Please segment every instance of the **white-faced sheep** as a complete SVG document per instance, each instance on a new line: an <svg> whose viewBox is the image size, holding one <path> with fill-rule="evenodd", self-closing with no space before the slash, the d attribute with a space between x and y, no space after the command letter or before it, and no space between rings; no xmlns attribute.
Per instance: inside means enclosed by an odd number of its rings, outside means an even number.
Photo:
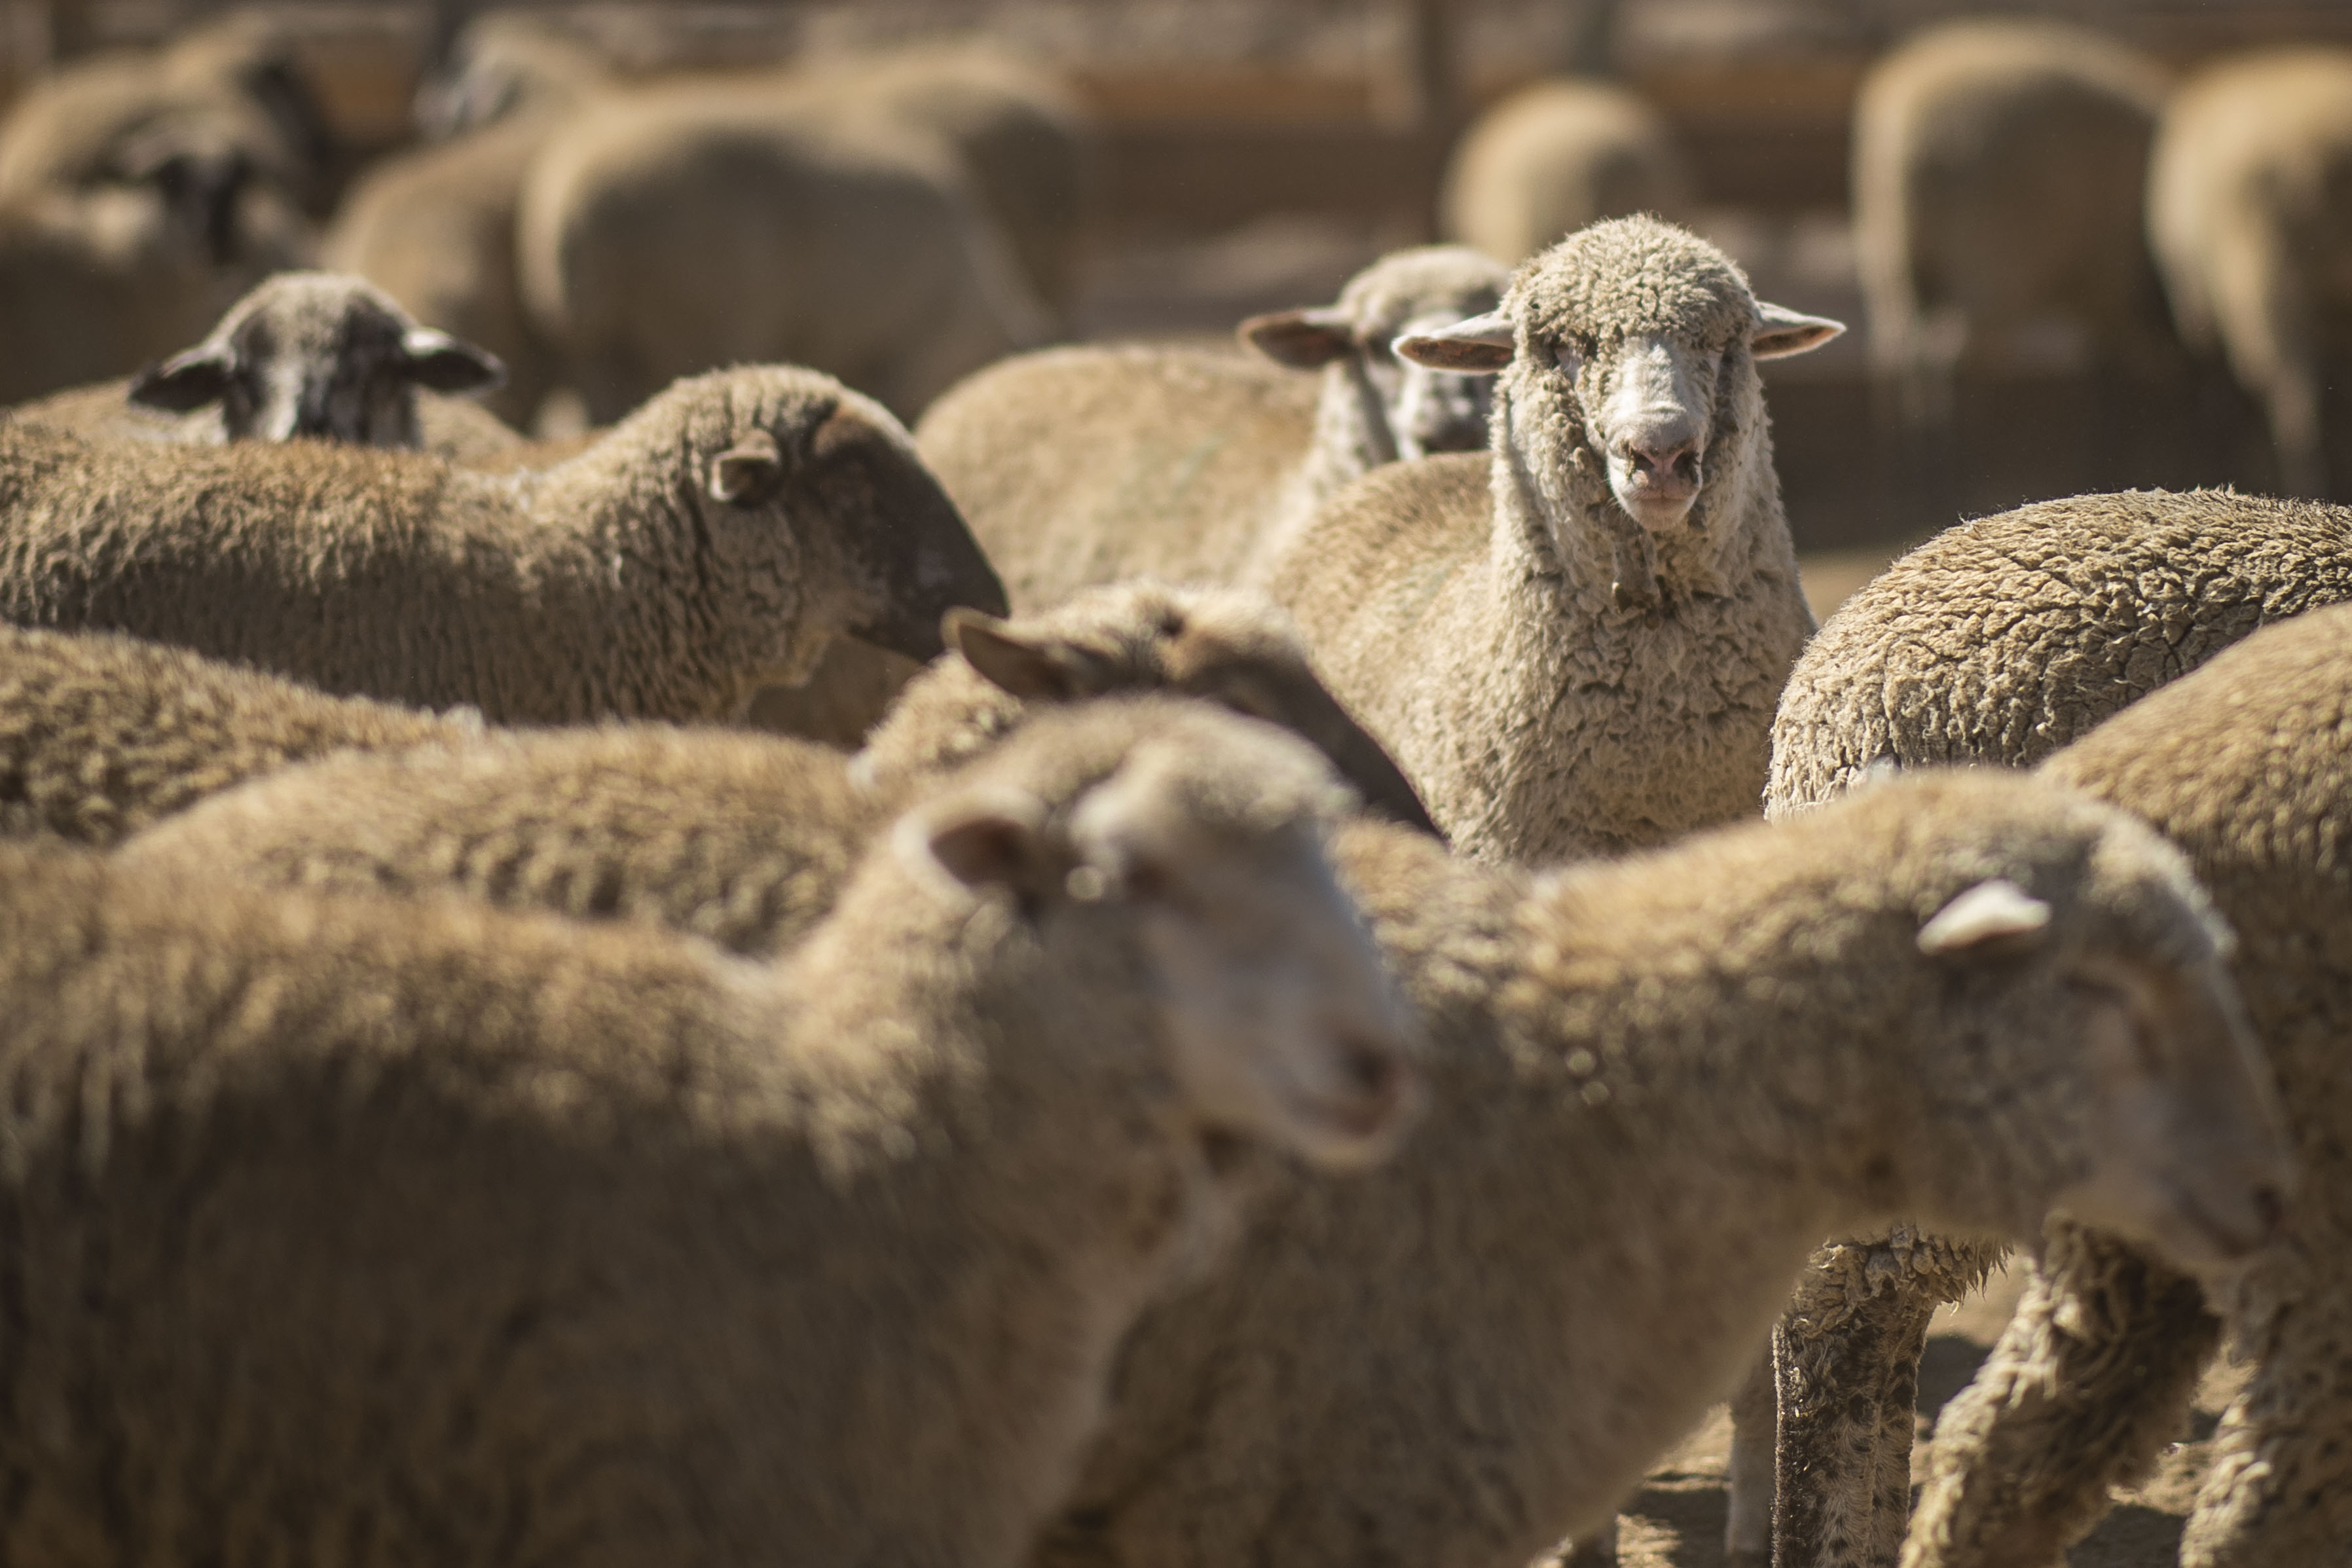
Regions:
<svg viewBox="0 0 2352 1568"><path fill-rule="evenodd" d="M1142 574L1191 583L1237 581L1286 528L1347 482L1384 463L1483 444L1488 405L1483 380L1431 371L1395 357L1389 345L1402 333L1428 331L1492 309L1508 276L1500 264L1460 246L1394 252L1351 278L1334 304L1256 316L1240 326L1241 340L1275 365L1321 371L1319 392L1262 362L1181 347L1079 347L1023 356L973 375L937 402L917 425L918 445L992 555L1017 607L1046 609L1078 589Z"/></svg>
<svg viewBox="0 0 2352 1568"><path fill-rule="evenodd" d="M2352 1336L2345 1314L2352 1297L2352 1176L2345 1133L2352 1119L2343 1061L2352 1010L2352 606L2315 611L2257 632L2194 674L2129 707L2043 764L2042 774L2131 810L2181 846L2238 937L2232 967L2277 1076L2305 1174L2279 1238L2217 1287L2213 1303L2255 1370L2221 1420L2214 1458L2181 1542L2188 1568L2240 1568L2333 1561L2352 1533L2344 1469L2352 1448ZM2069 1226L2053 1231L2018 1312L1975 1384L1944 1410L1928 1484L1903 1562L1922 1568L2043 1568L2107 1506L2110 1486L2142 1475L2179 1430L2201 1365L2214 1352L2219 1326L2198 1283L2107 1234Z"/></svg>
<svg viewBox="0 0 2352 1568"><path fill-rule="evenodd" d="M1879 767L1972 762L2029 767L2268 622L2352 598L2352 509L2213 492L2134 492L2045 502L1956 527L1911 553L1845 602L1808 647L1790 678L1775 726L1767 814L1781 815L1834 798ZM1906 1231L1832 1243L1813 1262L1780 1330L1779 1502L1736 1497L1734 1516L1752 1522L1770 1516L1781 1562L1893 1564L1908 1512L1916 1366L1934 1305L1964 1293L2000 1254L1990 1247ZM1745 1427L1735 1434L1736 1474L1756 1474L1771 1433Z"/></svg>
<svg viewBox="0 0 2352 1568"><path fill-rule="evenodd" d="M2147 174L2147 233L2180 332L2192 347L2221 360L2265 410L2283 490L2309 497L2330 493L2322 402L2330 374L2352 350L2352 49L2316 47L2250 56L2216 65L2182 86L2165 111Z"/></svg>
<svg viewBox="0 0 2352 1568"><path fill-rule="evenodd" d="M1513 266L1595 221L1643 213L1681 221L1694 204L1694 180L1663 116L1637 94L1598 79L1556 79L1525 87L1479 116L1451 155L1439 201L1446 235Z"/></svg>
<svg viewBox="0 0 2352 1568"><path fill-rule="evenodd" d="M951 612L949 633L959 646L912 684L904 703L854 766L837 751L805 742L645 725L498 736L458 752L352 756L289 770L201 805L125 847L124 855L289 884L419 894L446 891L585 918L641 919L688 930L746 954L791 947L831 908L865 841L888 814L996 747L1043 711L1074 699L1150 691L1194 695L1294 730L1317 745L1381 813L1425 827L1426 819L1397 769L1319 686L1276 615L1248 599L1142 587L1100 591L1046 617L1004 623ZM32 759L52 774L73 765L43 747ZM106 756L104 736L79 757Z"/></svg>
<svg viewBox="0 0 2352 1568"><path fill-rule="evenodd" d="M24 422L0 423L0 615L22 624L119 630L290 674L334 693L361 693L430 707L470 704L493 721L727 716L761 684L803 679L831 636L850 631L920 658L940 652L939 615L949 606L1003 609L996 578L894 418L831 379L796 367L747 367L681 382L568 463L513 475L476 475L425 455L300 444L162 448L121 442L102 446Z"/></svg>
<svg viewBox="0 0 2352 1568"><path fill-rule="evenodd" d="M23 1271L12 1297L0 1555L58 1564L112 1562L167 1530L175 1550L226 1562L268 1542L336 1542L370 1560L570 1560L608 1565L920 1562L1012 1568L1071 1478L1118 1339L1142 1306L1230 1228L1229 1145L1269 1145L1328 1167L1359 1167L1393 1146L1413 1098L1403 1015L1319 849L1334 786L1305 747L1224 715L1150 713L1038 728L982 777L912 814L878 844L829 926L784 964L746 964L697 943L468 907L239 892L67 854L0 851L0 1061L9 1084L0 1218ZM138 1508L110 1501L122 1477L137 1476Z"/></svg>
<svg viewBox="0 0 2352 1568"><path fill-rule="evenodd" d="M1877 61L1863 82L1854 110L1852 177L1854 239L1875 367L1911 422L1934 427L1950 420L1953 374L1964 357L1996 363L2023 351L2023 331L2055 325L2082 334L2087 357L2152 374L2176 355L2144 235L2144 175L2167 81L2159 66L2136 51L2079 26L2040 19L1989 18L1951 23L1927 30Z"/></svg>
<svg viewBox="0 0 2352 1568"><path fill-rule="evenodd" d="M96 846L108 846L152 822L245 780L344 750L386 751L479 739L483 727L470 713L436 716L361 698L331 696L290 681L113 634L56 632L0 625L0 835L47 834Z"/></svg>
<svg viewBox="0 0 2352 1568"><path fill-rule="evenodd" d="M229 440L314 437L367 445L428 449L457 460L508 451L521 438L479 407L439 395L475 392L497 384L504 370L494 355L415 321L381 291L357 277L312 271L275 274L236 302L202 342L154 363L131 379L52 395L15 411L25 418L99 436L215 444Z"/></svg>
<svg viewBox="0 0 2352 1568"><path fill-rule="evenodd" d="M1398 344L1416 362L1497 377L1489 456L1454 455L1380 469L1333 497L1266 569L1265 586L1293 612L1318 666L1339 699L1387 744L1457 848L1529 862L1659 842L1695 827L1751 816L1764 779L1773 703L1811 626L1780 501L1757 361L1809 350L1837 333L1838 324L1758 302L1736 265L1709 244L1659 221L1640 216L1595 225L1521 267L1498 310Z"/></svg>
<svg viewBox="0 0 2352 1568"><path fill-rule="evenodd" d="M845 116L823 100L767 79L737 84L698 82L604 92L575 112L533 161L521 194L517 232L519 277L534 328L563 353L593 421L610 422L679 375L744 360L791 360L831 371L910 419L957 379L992 360L1045 340L1050 326L954 154L933 134L877 116Z"/></svg>
<svg viewBox="0 0 2352 1568"><path fill-rule="evenodd" d="M533 17L500 11L476 17L457 42L455 72L420 94L420 117L431 130L453 138L394 154L373 165L355 181L320 246L323 265L364 276L425 323L487 348L507 366L507 382L486 397L486 405L517 426L527 427L561 377L557 355L531 326L520 294L515 231L520 191L530 163L568 110L613 81L610 70L590 49Z"/></svg>
<svg viewBox="0 0 2352 1568"><path fill-rule="evenodd" d="M1524 875L1449 861L1428 841L1367 823L1342 831L1336 858L1429 1030L1430 1113L1392 1165L1347 1189L1296 1190L1265 1211L1229 1265L1148 1313L1123 1355L1109 1423L1039 1562L1163 1568L1270 1561L1312 1568L1373 1562L1517 1568L1604 1520L1653 1458L1736 1385L1824 1217L1936 1205L1970 1230L2032 1236L2050 1206L2135 1214L2122 1224L2191 1261L2241 1255L2262 1240L2284 1162L2283 1133L2219 952L2221 936L2180 857L2125 814L2028 779L1959 773L1903 780L1804 822L1729 828L1643 857L1578 866L1527 888Z"/></svg>

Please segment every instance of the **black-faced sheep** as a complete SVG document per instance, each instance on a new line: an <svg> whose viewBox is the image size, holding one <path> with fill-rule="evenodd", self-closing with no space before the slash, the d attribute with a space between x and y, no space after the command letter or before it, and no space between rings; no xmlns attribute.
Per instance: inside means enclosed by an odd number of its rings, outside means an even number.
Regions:
<svg viewBox="0 0 2352 1568"><path fill-rule="evenodd" d="M1497 376L1489 455L1454 455L1379 469L1331 498L1267 568L1265 586L1289 609L1332 691L1390 747L1453 842L1470 852L1533 862L1660 842L1695 827L1751 816L1764 779L1773 703L1811 627L1779 491L1757 361L1817 347L1841 328L1757 301L1740 270L1715 246L1659 221L1638 216L1595 225L1522 266L1498 310L1398 344L1417 363Z"/></svg>
<svg viewBox="0 0 2352 1568"><path fill-rule="evenodd" d="M112 1562L154 1543L221 1562L292 1541L371 1561L565 1561L608 1565L923 1562L1011 1568L1070 1480L1120 1336L1144 1305L1230 1228L1232 1145L1262 1145L1348 1169L1391 1149L1414 1101L1404 1016L1319 848L1336 786L1304 746L1228 716L1139 708L1037 729L878 843L831 924L788 963L746 964L695 942L442 904L326 900L136 873L86 855L0 851L1 1222L16 1259L0 1556L63 1565ZM136 1476L137 1508L109 1500Z"/></svg>
<svg viewBox="0 0 2352 1568"><path fill-rule="evenodd" d="M732 715L758 685L803 679L830 637L851 631L919 658L940 652L939 615L951 605L1002 611L998 581L894 418L828 377L793 367L745 367L681 382L568 463L513 475L475 475L427 455L303 443L163 448L127 443L100 445L21 421L0 423L0 615L22 624L119 630L290 674L331 692L365 694L425 706L472 705L495 722L621 717L712 718Z"/></svg>

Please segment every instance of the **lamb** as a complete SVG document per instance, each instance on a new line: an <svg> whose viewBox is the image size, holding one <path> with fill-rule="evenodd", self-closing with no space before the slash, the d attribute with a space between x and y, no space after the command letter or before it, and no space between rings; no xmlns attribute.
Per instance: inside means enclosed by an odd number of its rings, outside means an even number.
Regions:
<svg viewBox="0 0 2352 1568"><path fill-rule="evenodd" d="M23 417L93 435L212 444L238 439L289 440L301 435L385 447L424 447L457 459L503 452L520 444L520 436L476 406L437 395L477 392L495 385L504 371L495 355L417 322L382 292L356 277L291 271L268 277L233 306L204 341L145 369L137 378L52 395L16 411Z"/></svg>
<svg viewBox="0 0 2352 1568"><path fill-rule="evenodd" d="M1294 614L1318 668L1343 704L1387 744L1455 847L1468 853L1532 862L1657 843L1698 826L1751 816L1764 779L1773 702L1812 626L1779 493L1757 361L1814 348L1842 329L1837 323L1759 303L1729 257L1684 230L1639 215L1591 225L1520 267L1497 311L1399 342L1403 358L1465 373L1498 373L1489 457L1456 455L1377 469L1332 497L1265 570L1264 586Z"/></svg>
<svg viewBox="0 0 2352 1568"><path fill-rule="evenodd" d="M1775 725L1767 815L1782 815L1835 797L1882 767L1972 762L2029 767L2266 623L2352 598L2352 509L2200 490L2080 497L2031 506L1948 529L1852 597L1809 646L1790 679ZM1816 1260L1776 1336L1780 1372L1777 1550L1781 1563L1894 1564L1908 1511L1914 1371L1933 1306L1965 1293L2000 1254L1977 1243L1948 1243L1906 1228L1894 1236L1832 1242ZM1757 1475L1774 1440L1754 1422L1735 1432L1735 1478ZM1734 1518L1756 1526L1773 1510L1735 1489Z"/></svg>
<svg viewBox="0 0 2352 1568"><path fill-rule="evenodd" d="M520 291L535 329L563 352L593 422L612 421L677 376L747 359L793 360L838 375L909 419L956 380L991 360L1045 341L1051 323L1024 284L1004 240L977 204L959 160L933 134L872 117L842 116L824 102L762 80L731 86L698 81L597 94L532 161L517 213Z"/></svg>
<svg viewBox="0 0 2352 1568"><path fill-rule="evenodd" d="M2352 226L2341 193L2352 178L2352 49L2311 47L2248 55L2217 64L2184 84L2166 110L2147 173L2147 235L2181 333L2194 349L2221 359L2266 413L2282 489L2302 496L2326 496L2330 482L2322 407L2324 388L2352 332Z"/></svg>
<svg viewBox="0 0 2352 1568"><path fill-rule="evenodd" d="M243 893L76 856L0 851L0 1067L10 1083L0 1218L26 1271L11 1316L15 1419L0 1431L0 1552L65 1565L121 1561L167 1521L176 1550L226 1562L258 1540L340 1542L382 1558L679 1564L933 1562L1009 1568L1071 1479L1120 1334L1150 1297L1212 1249L1246 1195L1231 1149L1266 1146L1346 1172L1392 1148L1414 1099L1405 1019L1318 847L1336 788L1305 747L1239 719L1139 710L1038 727L977 779L906 818L877 847L834 920L789 962L752 966L693 943L473 908ZM110 1500L121 1475L140 1477L138 1510Z"/></svg>
<svg viewBox="0 0 2352 1568"><path fill-rule="evenodd" d="M2280 1083L2305 1177L2281 1236L2213 1298L2257 1369L2222 1419L2216 1457L2183 1537L2182 1562L2192 1568L2328 1562L2352 1533L2340 1473L2352 1430L2345 1398L2347 1194L2342 1044L2352 1032L2352 813L2343 791L2352 759L2352 605L2338 604L2268 627L2113 717L2042 765L2042 774L2131 810L2182 846L2239 937L2232 967ZM2051 1565L2106 1506L2109 1485L2145 1471L2177 1430L2219 1328L2197 1283L2101 1231L2056 1226L2022 1303L1976 1383L1944 1410L1929 1482L1903 1560L1908 1565Z"/></svg>
<svg viewBox="0 0 2352 1568"><path fill-rule="evenodd" d="M119 630L290 674L332 693L359 693L426 707L472 705L492 722L726 716L760 684L803 679L830 637L850 632L920 658L940 652L939 615L952 604L1001 612L1002 588L895 419L830 378L796 367L744 367L681 382L569 463L514 475L476 475L421 455L299 444L159 450L126 443L100 446L22 421L0 424L0 616L22 624Z"/></svg>
<svg viewBox="0 0 2352 1568"><path fill-rule="evenodd" d="M368 277L424 322L488 348L508 367L508 382L487 397L486 405L511 424L527 427L562 377L557 352L532 328L520 294L515 231L520 191L531 162L567 113L614 80L596 55L536 19L506 12L482 16L469 23L458 44L459 69L425 95L419 117L449 139L398 153L375 163L354 183L320 244L325 265Z"/></svg>
<svg viewBox="0 0 2352 1568"><path fill-rule="evenodd" d="M1905 779L1800 822L1727 828L1642 857L1575 866L1528 886L1525 873L1449 860L1427 841L1370 823L1343 831L1337 858L1402 986L1428 1025L1430 1112L1394 1163L1359 1184L1287 1193L1260 1214L1229 1264L1147 1313L1125 1352L1109 1423L1035 1562L1061 1568L1400 1563L1516 1568L1605 1519L1654 1456L1733 1387L1824 1218L1936 1203L1969 1229L2031 1236L2053 1203L2083 1215L2121 1199L2180 1261L2242 1255L2262 1240L2284 1166L2283 1133L2219 953L2220 932L2178 854L2123 813L2024 778L1958 773ZM2144 1092L2155 1123L2126 1109Z"/></svg>
<svg viewBox="0 0 2352 1568"><path fill-rule="evenodd" d="M330 696L292 682L110 633L68 633L0 626L0 837L41 833L103 848L223 789L281 768L345 750L383 751L462 745L481 737L479 717L463 710L441 716L360 698Z"/></svg>
<svg viewBox="0 0 2352 1568"><path fill-rule="evenodd" d="M1442 225L1448 236L1514 266L1595 221L1642 213L1680 221L1695 204L1693 176L1664 119L1640 96L1602 80L1564 78L1541 81L1522 89L1484 112L1465 134L1449 159L1440 196Z"/></svg>
<svg viewBox="0 0 2352 1568"><path fill-rule="evenodd" d="M2178 360L2143 232L2145 169L2168 82L2161 68L2139 52L2084 28L2048 20L2001 18L1958 21L1927 29L1883 57L1866 75L1856 100L1853 143L1853 234L1875 370L1909 423L1931 428L1949 423L1954 371L1964 358L1998 360L2022 351L2021 330L2056 321L2080 332L2090 358L2148 378Z"/></svg>
<svg viewBox="0 0 2352 1568"><path fill-rule="evenodd" d="M1276 549L1286 528L1358 475L1398 459L1474 448L1484 441L1488 402L1482 380L1430 371L1395 358L1389 346L1400 333L1426 331L1493 308L1508 276L1500 264L1461 246L1427 246L1392 253L1350 279L1334 304L1255 316L1240 326L1241 340L1272 365L1321 371L1318 392L1265 364L1177 346L1075 347L1022 356L973 375L935 403L917 425L918 448L961 505L1023 610L1048 608L1082 588L1139 575L1201 584L1243 580L1254 559Z"/></svg>
<svg viewBox="0 0 2352 1568"><path fill-rule="evenodd" d="M792 948L833 906L862 846L892 813L1002 745L1042 712L1075 698L1154 690L1195 695L1302 733L1383 813L1424 828L1428 821L1391 762L1339 711L1269 611L1247 598L1137 586L1084 597L1051 616L1005 623L951 611L947 631L959 645L910 686L905 703L855 764L827 747L784 739L640 726L508 736L457 751L351 756L290 770L200 805L126 845L124 857L293 885L421 894L455 889L498 904L552 909L579 918L638 920L689 931L741 953L772 954Z"/></svg>

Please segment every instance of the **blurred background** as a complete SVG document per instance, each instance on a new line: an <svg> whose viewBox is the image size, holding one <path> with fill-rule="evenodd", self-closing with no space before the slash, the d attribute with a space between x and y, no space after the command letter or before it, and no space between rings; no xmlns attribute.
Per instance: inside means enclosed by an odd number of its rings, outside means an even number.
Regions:
<svg viewBox="0 0 2352 1568"><path fill-rule="evenodd" d="M2284 475L2256 386L2215 347L2181 339L2145 276L2129 334L2050 279L2014 286L2003 321L1970 320L1968 298L1914 299L1908 327L1864 295L1854 235L1857 94L1906 39L1984 8L1913 0L861 0L852 4L596 4L493 9L471 0L218 6L197 0L7 0L0 15L0 101L33 102L37 85L210 31L244 38L240 81L274 120L269 150L193 160L153 131L85 131L84 170L11 178L8 129L0 126L0 250L57 248L58 228L132 222L84 206L68 222L38 183L145 193L209 245L227 299L268 265L360 254L334 230L360 176L424 140L482 139L548 102L467 61L487 20L522 15L624 84L688 73L793 72L812 80L911 46L976 40L1051 74L1083 131L1085 211L1059 277L1032 277L1063 338L1224 334L1249 312L1323 301L1383 249L1444 236L1513 250L1512 226L1551 217L1478 213L1475 180L1525 182L1545 132L1527 89L1559 80L1631 96L1635 166L1593 172L1559 210L1579 220L1625 204L1665 209L1735 254L1765 298L1853 325L1830 350L1770 367L1771 402L1790 518L1817 572L1868 563L1959 517L2084 489L2233 482L2250 488L2341 488L2352 459L2344 410L2324 409L2325 467ZM2118 50L2120 129L2062 114L1969 109L1942 148L2025 204L1966 221L1982 268L2032 250L2104 202L2137 227L2140 170L2164 91L2216 60L2286 44L2352 44L2347 0L2056 0L2030 9L2086 28ZM201 334L160 322L94 343L79 313L136 312L0 256L0 402L123 371ZM549 430L580 420L557 368L499 412ZM47 201L51 217L8 225L9 205ZM429 321L434 302L378 277ZM1497 129L1495 116L1517 104L1525 126ZM425 225L403 221L412 246L434 243ZM2112 130L2123 151L2085 151Z"/></svg>

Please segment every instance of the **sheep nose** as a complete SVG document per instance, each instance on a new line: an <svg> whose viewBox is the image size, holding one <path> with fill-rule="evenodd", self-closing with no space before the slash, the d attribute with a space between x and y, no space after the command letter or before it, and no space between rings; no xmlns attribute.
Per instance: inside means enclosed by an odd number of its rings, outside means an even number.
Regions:
<svg viewBox="0 0 2352 1568"><path fill-rule="evenodd" d="M1620 453L1633 471L1633 477L1646 487L1654 486L1663 492L1675 492L1696 487L1698 476L1698 453L1696 440L1678 432L1627 437L1619 443Z"/></svg>

